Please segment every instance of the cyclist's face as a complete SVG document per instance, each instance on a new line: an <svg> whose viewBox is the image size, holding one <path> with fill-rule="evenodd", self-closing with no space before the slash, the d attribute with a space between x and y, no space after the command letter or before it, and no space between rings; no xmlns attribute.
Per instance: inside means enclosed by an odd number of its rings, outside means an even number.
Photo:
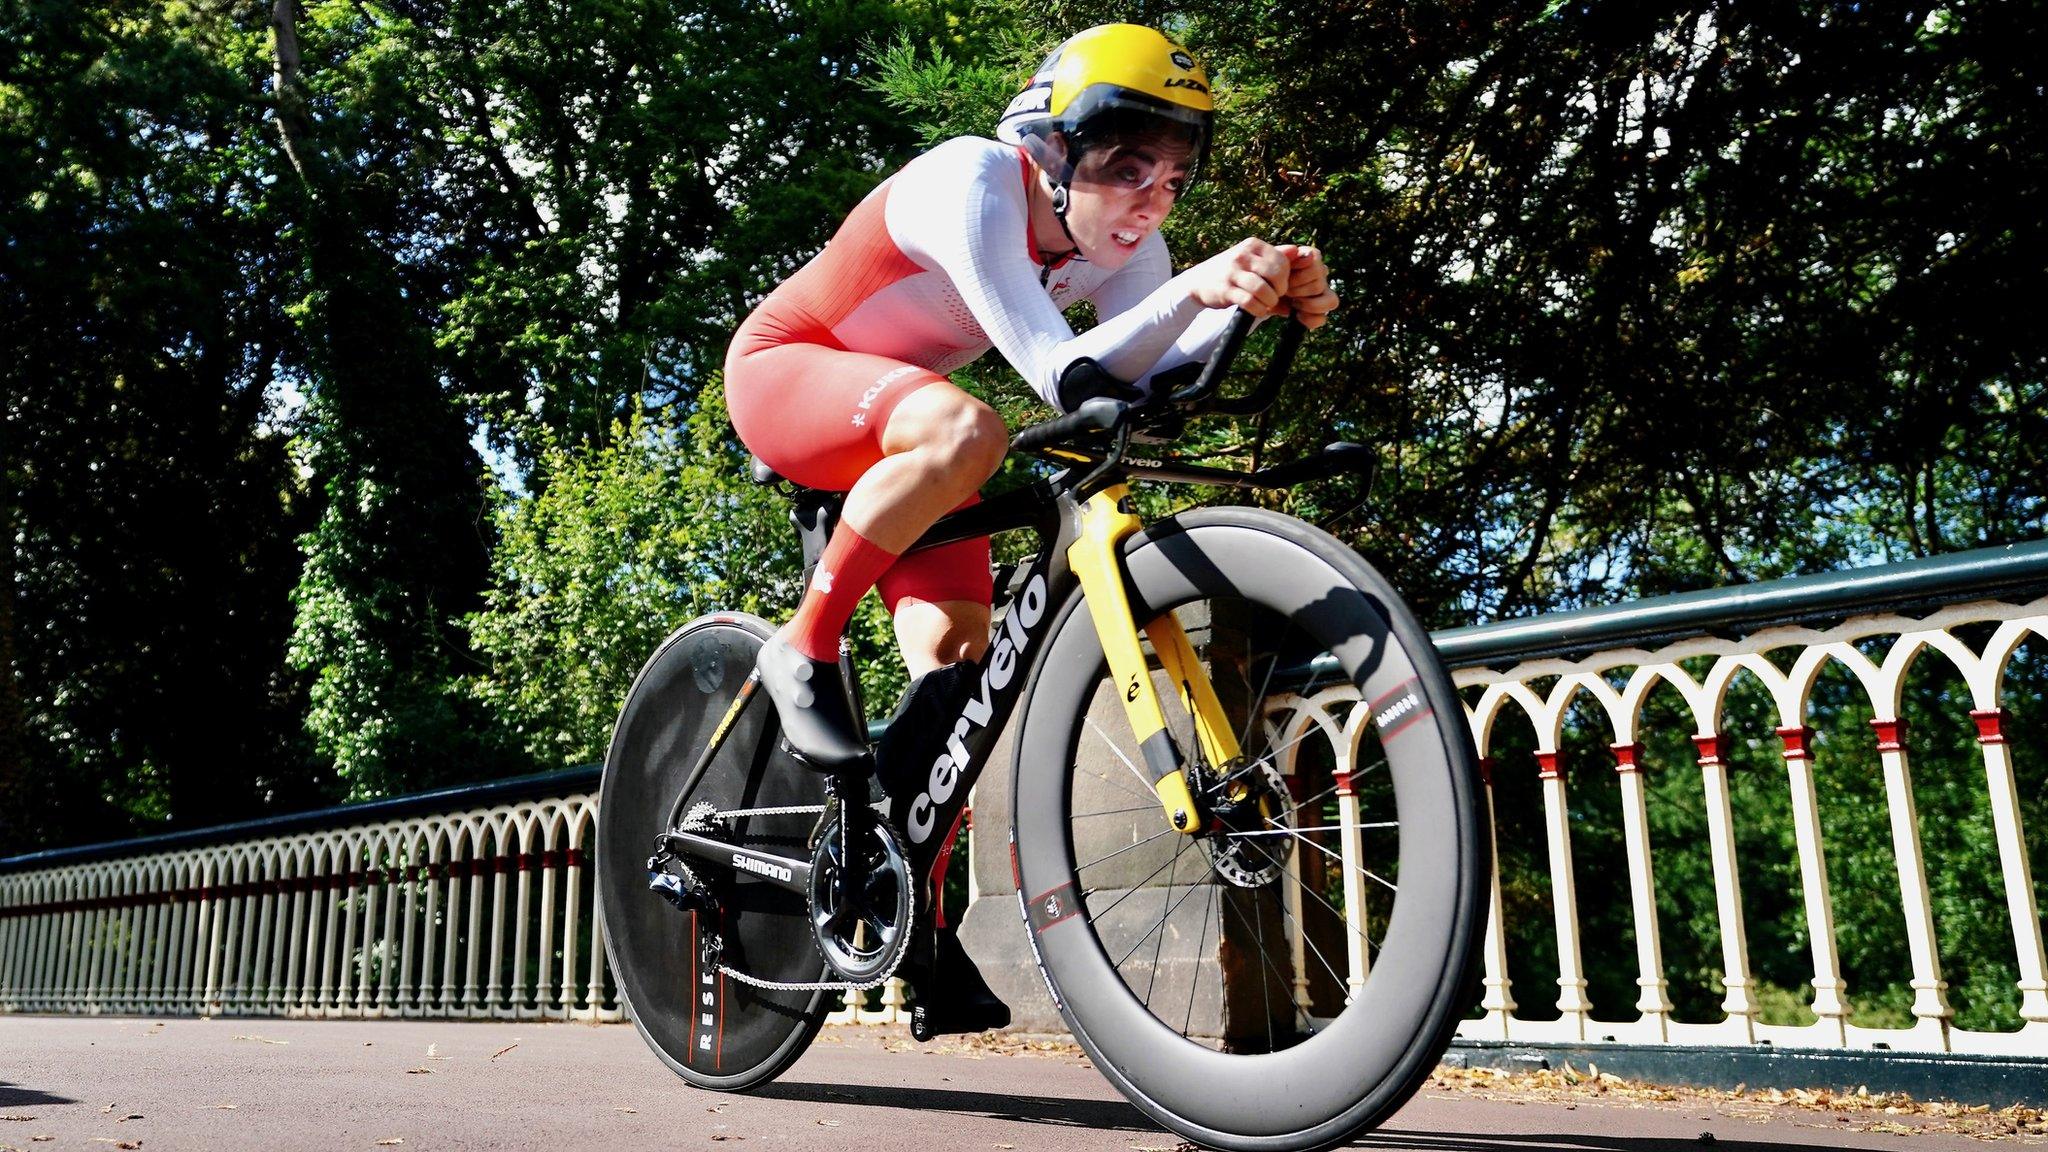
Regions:
<svg viewBox="0 0 2048 1152"><path fill-rule="evenodd" d="M1188 181L1192 154L1185 145L1172 139L1138 140L1085 150L1073 174L1067 223L1084 256L1093 264L1118 269L1130 260L1148 235L1160 226Z"/></svg>

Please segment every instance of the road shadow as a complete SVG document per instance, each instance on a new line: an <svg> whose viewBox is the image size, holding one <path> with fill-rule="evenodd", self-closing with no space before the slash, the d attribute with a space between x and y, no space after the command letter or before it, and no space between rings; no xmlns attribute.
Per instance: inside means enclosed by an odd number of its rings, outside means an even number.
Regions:
<svg viewBox="0 0 2048 1152"><path fill-rule="evenodd" d="M0 1082L0 1107L13 1107L43 1104L66 1104L77 1103L75 1099L55 1095L43 1091L5 1082Z"/></svg>
<svg viewBox="0 0 2048 1152"><path fill-rule="evenodd" d="M1159 1133L1162 1129L1126 1102L911 1087L884 1087L836 1083L828 1085L781 1081L749 1093L760 1097L820 1104L840 1104L950 1112L1024 1123L1090 1129Z"/></svg>
<svg viewBox="0 0 2048 1152"><path fill-rule="evenodd" d="M1431 1133L1379 1129L1345 1147L1360 1149L1387 1149L1408 1152L1539 1152L1698 1152L1708 1146L1719 1152L1778 1152L1791 1147L1809 1148L1815 1146L1809 1137L1782 1141L1725 1138L1718 1135L1706 1142L1698 1137L1643 1136L1637 1137L1607 1133L1519 1133L1515 1134Z"/></svg>

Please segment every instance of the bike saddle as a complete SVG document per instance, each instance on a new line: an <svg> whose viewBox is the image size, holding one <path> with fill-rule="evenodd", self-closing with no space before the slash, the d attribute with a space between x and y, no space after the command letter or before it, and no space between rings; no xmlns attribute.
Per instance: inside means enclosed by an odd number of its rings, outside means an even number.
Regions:
<svg viewBox="0 0 2048 1152"><path fill-rule="evenodd" d="M755 483L766 486L785 485L798 503L809 503L836 507L844 501L846 493L837 491L809 487L785 477L757 455L750 455L750 476Z"/></svg>

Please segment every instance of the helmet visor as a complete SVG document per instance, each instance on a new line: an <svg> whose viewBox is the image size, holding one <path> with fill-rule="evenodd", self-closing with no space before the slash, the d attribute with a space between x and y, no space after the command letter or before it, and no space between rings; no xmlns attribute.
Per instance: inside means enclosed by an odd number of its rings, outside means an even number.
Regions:
<svg viewBox="0 0 2048 1152"><path fill-rule="evenodd" d="M1050 125L1060 135L1056 141L1043 132L1022 142L1040 166L1063 183L1085 183L1140 191L1169 180L1177 193L1195 180L1208 151L1210 118L1206 113L1162 105L1140 97L1113 96L1091 100L1079 116L1061 118ZM1134 174L1132 165L1145 170Z"/></svg>
<svg viewBox="0 0 2048 1152"><path fill-rule="evenodd" d="M1165 186L1176 198L1192 180L1198 156L1183 143L1167 139L1130 138L1085 149L1074 164L1071 181L1074 185L1099 188L1118 193L1147 194L1156 187Z"/></svg>

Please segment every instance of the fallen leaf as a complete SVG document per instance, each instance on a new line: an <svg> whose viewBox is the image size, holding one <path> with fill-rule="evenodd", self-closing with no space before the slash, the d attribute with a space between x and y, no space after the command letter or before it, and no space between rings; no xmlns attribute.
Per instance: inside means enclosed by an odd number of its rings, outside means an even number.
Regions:
<svg viewBox="0 0 2048 1152"><path fill-rule="evenodd" d="M620 1106L615 1109L618 1111L628 1114L637 1114L637 1109L629 1107Z"/></svg>
<svg viewBox="0 0 2048 1152"><path fill-rule="evenodd" d="M103 1114L108 1114L112 1112L115 1106L113 1103L110 1103L101 1110Z"/></svg>
<svg viewBox="0 0 2048 1152"><path fill-rule="evenodd" d="M517 1040L512 1044L507 1046L492 1054L491 1059L494 1060L518 1047L519 1042Z"/></svg>
<svg viewBox="0 0 2048 1152"><path fill-rule="evenodd" d="M427 1067L422 1066L405 1070L407 1074L430 1074L434 1071Z"/></svg>
<svg viewBox="0 0 2048 1152"><path fill-rule="evenodd" d="M290 1041L273 1039L254 1035L238 1034L232 1038L239 1040L247 1040L274 1045L287 1045Z"/></svg>
<svg viewBox="0 0 2048 1152"><path fill-rule="evenodd" d="M227 1110L237 1109L238 1105L234 1103L223 1103L215 1105L216 1109Z"/></svg>
<svg viewBox="0 0 2048 1152"><path fill-rule="evenodd" d="M841 1122L836 1120L824 1119L820 1119L815 1122L821 1126L834 1127L841 1126Z"/></svg>
<svg viewBox="0 0 2048 1152"><path fill-rule="evenodd" d="M134 1113L121 1116L117 1122L126 1122L132 1120L139 1120L145 1118L143 1114Z"/></svg>
<svg viewBox="0 0 2048 1152"><path fill-rule="evenodd" d="M0 1121L23 1121L21 1122L33 1121L36 1117L25 1115L6 1115L0 1117Z"/></svg>
<svg viewBox="0 0 2048 1152"><path fill-rule="evenodd" d="M403 1138L389 1138L376 1141L375 1143L380 1146L393 1146L403 1144Z"/></svg>

